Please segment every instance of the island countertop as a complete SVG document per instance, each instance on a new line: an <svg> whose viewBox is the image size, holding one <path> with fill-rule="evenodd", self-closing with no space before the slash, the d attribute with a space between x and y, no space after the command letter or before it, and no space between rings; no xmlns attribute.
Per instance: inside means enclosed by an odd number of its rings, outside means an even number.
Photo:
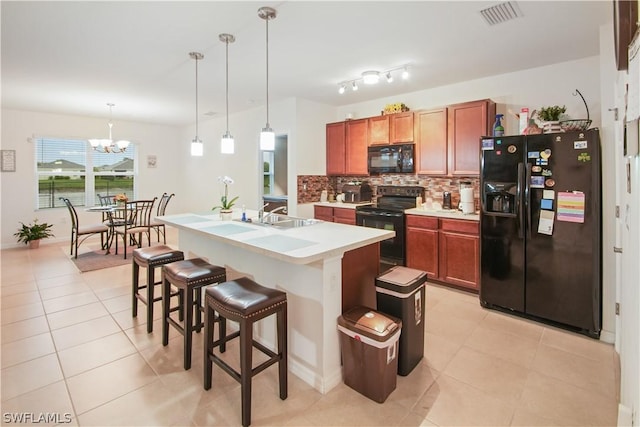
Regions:
<svg viewBox="0 0 640 427"><path fill-rule="evenodd" d="M241 212L234 212L234 221L222 221L218 213L208 212L206 213L188 213L157 217L158 221L176 228L198 232L205 237L278 259L293 264L307 264L326 258L340 255L345 252L385 240L396 236L393 231L321 221L315 224L289 229L283 229L239 221ZM247 218L257 218L257 211L247 211Z"/></svg>

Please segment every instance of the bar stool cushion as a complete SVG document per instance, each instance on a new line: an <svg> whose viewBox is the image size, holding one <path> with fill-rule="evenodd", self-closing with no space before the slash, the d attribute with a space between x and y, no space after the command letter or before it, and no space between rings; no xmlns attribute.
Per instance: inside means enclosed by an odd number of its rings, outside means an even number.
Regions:
<svg viewBox="0 0 640 427"><path fill-rule="evenodd" d="M184 253L181 251L172 249L171 247L164 245L133 249L133 256L136 263L141 266L148 268L166 264L184 259Z"/></svg>
<svg viewBox="0 0 640 427"><path fill-rule="evenodd" d="M163 268L165 279L170 281L175 286L180 287L184 287L201 283L217 283L226 279L226 268L210 264L202 258L194 258L167 264Z"/></svg>
<svg viewBox="0 0 640 427"><path fill-rule="evenodd" d="M259 285L247 277L242 277L235 280L225 282L214 287L206 288L207 297L213 298L215 305L223 305L217 309L224 307L225 311L231 312L241 317L250 317L264 310L272 307L286 301L286 293Z"/></svg>

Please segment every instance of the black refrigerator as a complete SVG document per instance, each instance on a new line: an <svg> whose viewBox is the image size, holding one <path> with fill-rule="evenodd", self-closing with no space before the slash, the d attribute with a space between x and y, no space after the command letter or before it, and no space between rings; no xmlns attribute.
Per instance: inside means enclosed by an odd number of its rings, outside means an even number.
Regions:
<svg viewBox="0 0 640 427"><path fill-rule="evenodd" d="M601 299L602 289L601 266L601 170L599 130L593 129L586 131L523 136L481 137L481 177L480 181L481 213L481 274L480 301L483 306L509 312L572 330L598 339L601 329Z"/></svg>

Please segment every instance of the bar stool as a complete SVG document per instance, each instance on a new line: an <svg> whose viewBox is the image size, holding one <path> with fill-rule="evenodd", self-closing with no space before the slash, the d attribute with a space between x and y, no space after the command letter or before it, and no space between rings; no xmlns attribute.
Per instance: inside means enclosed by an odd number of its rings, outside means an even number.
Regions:
<svg viewBox="0 0 640 427"><path fill-rule="evenodd" d="M242 426L249 426L251 422L251 387L252 377L278 361L279 367L279 393L282 400L287 399L287 297L285 292L264 287L245 277L205 289L205 337L204 384L205 390L210 390L212 380L212 363L215 363L241 384ZM277 353L271 350L253 339L253 324L258 321L267 317L277 313ZM220 347L220 353L225 351L227 342L240 336L240 372L237 371L212 352L216 347ZM256 368L252 368L252 346L270 357ZM238 322L239 330L226 336L226 319ZM219 339L214 341L214 322L219 322Z"/></svg>
<svg viewBox="0 0 640 427"><path fill-rule="evenodd" d="M211 284L224 282L226 278L226 268L210 264L200 257L167 264L163 266L162 300L163 304L163 346L168 345L169 325L174 327L184 336L184 370L191 369L192 339L192 331L200 332L203 324L201 312L203 311L202 303L201 288ZM170 307L170 301L172 296L171 285L175 286L180 299L178 306ZM169 313L180 310L184 316L183 325L171 318ZM194 306L195 308L195 323L194 320Z"/></svg>
<svg viewBox="0 0 640 427"><path fill-rule="evenodd" d="M153 329L153 308L154 302L162 300L162 296L154 297L154 290L155 286L161 284L161 281L155 282L155 269L163 265L184 259L184 255L182 251L172 249L171 247L164 245L134 249L133 253L132 286L132 317L137 317L138 305L138 299L147 306L147 332L151 333ZM139 285L139 271L140 267L147 268L147 279L145 285ZM140 291L147 288L147 293L145 297Z"/></svg>

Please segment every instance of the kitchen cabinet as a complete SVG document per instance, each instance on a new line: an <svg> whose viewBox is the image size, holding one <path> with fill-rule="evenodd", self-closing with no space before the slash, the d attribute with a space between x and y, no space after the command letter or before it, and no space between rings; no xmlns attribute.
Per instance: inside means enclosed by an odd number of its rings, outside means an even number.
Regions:
<svg viewBox="0 0 640 427"><path fill-rule="evenodd" d="M314 217L325 221L345 224L356 225L356 214L355 209L334 207L320 206L315 205L314 208Z"/></svg>
<svg viewBox="0 0 640 427"><path fill-rule="evenodd" d="M368 119L369 125L369 145L378 145L394 143L409 143L414 141L414 112L395 113L394 114L372 117Z"/></svg>
<svg viewBox="0 0 640 427"><path fill-rule="evenodd" d="M339 122L337 123L331 123L326 125L326 171L327 175L344 175L346 165L345 160L346 138L346 127L345 122Z"/></svg>
<svg viewBox="0 0 640 427"><path fill-rule="evenodd" d="M415 112L416 158L416 169L418 174L437 175L446 175L448 158L447 151L447 108L441 108L432 110Z"/></svg>
<svg viewBox="0 0 640 427"><path fill-rule="evenodd" d="M428 274L428 278L435 278L439 277L438 246L439 242L438 235L438 219L434 217L421 216L415 215L406 215L406 266L424 271Z"/></svg>
<svg viewBox="0 0 640 427"><path fill-rule="evenodd" d="M488 100L481 100L447 106L448 175L468 176L479 175L480 169L480 137L491 134L492 124L495 118L495 102Z"/></svg>
<svg viewBox="0 0 640 427"><path fill-rule="evenodd" d="M372 117L368 119L369 133L369 145L389 144L390 140L389 135L390 128L390 124L389 115L380 115L382 116Z"/></svg>
<svg viewBox="0 0 640 427"><path fill-rule="evenodd" d="M426 271L430 280L478 291L479 285L479 225L478 221L447 219L418 215L406 215L406 263L408 267Z"/></svg>
<svg viewBox="0 0 640 427"><path fill-rule="evenodd" d="M368 119L361 119L351 121L332 123L326 125L326 171L327 175L368 175L367 160L368 132Z"/></svg>
<svg viewBox="0 0 640 427"><path fill-rule="evenodd" d="M479 223L475 221L440 219L439 236L439 278L446 283L472 289L477 291L479 282Z"/></svg>
<svg viewBox="0 0 640 427"><path fill-rule="evenodd" d="M495 102L488 100L482 100L452 105L437 109L415 112L416 158L417 170L419 174L458 176L474 176L479 175L480 157L480 137L489 134L492 127L492 122L495 117Z"/></svg>

